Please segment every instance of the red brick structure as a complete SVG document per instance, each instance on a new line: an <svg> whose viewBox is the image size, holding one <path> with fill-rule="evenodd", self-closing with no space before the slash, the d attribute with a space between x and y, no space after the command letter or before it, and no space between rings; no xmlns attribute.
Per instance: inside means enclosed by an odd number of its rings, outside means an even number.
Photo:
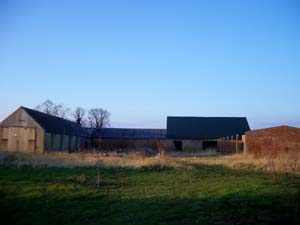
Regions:
<svg viewBox="0 0 300 225"><path fill-rule="evenodd" d="M247 153L254 154L260 154L270 150L280 153L278 152L284 153L297 151L300 152L300 128L298 128L287 126L278 126L280 127L275 127L257 130L250 131L246 132L245 137L245 149Z"/></svg>

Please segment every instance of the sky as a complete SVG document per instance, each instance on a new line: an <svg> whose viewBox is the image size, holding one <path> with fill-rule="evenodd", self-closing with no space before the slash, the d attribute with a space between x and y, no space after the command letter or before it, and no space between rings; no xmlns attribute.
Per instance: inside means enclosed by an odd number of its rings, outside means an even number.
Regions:
<svg viewBox="0 0 300 225"><path fill-rule="evenodd" d="M101 107L111 111L111 127L166 128L166 116L247 116L251 129L280 125L300 126L300 2L296 0L264 0L192 1L160 0L114 1L54 0L32 1L0 0L0 121L6 117L21 105L33 108L48 99L71 108L78 106L89 108Z"/></svg>

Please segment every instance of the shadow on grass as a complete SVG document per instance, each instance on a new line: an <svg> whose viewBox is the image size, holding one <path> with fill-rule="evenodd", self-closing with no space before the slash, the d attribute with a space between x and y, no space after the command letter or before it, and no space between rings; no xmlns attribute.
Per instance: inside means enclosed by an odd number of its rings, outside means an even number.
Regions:
<svg viewBox="0 0 300 225"><path fill-rule="evenodd" d="M144 166L140 168L124 167L101 168L100 172L101 184L102 187L112 188L127 187L136 184L130 184L129 181L133 181L138 177L151 175L158 176L162 175L179 176L184 176L184 170L187 174L191 174L192 179L197 180L218 180L219 178L223 179L227 177L239 179L240 178L258 179L268 185L276 185L272 180L271 174L266 171L251 170L245 169L233 169L220 165L198 165L193 165L193 169L175 168L157 165L151 166ZM81 184L85 186L95 187L97 172L96 168L92 167L67 168L48 167L44 168L33 168L28 166L16 168L17 167L4 167L0 166L0 179L13 181L16 182L22 181L37 182L41 182L47 184L54 184L58 183L63 184L79 184L77 181L78 177L83 175L86 176L86 181ZM291 187L295 187L300 189L300 177L298 177L282 173L280 185ZM181 179L177 177L174 182L179 182Z"/></svg>
<svg viewBox="0 0 300 225"><path fill-rule="evenodd" d="M150 168L146 167L137 169L120 167L112 168L102 168L101 173L103 189L98 190L85 188L90 184L81 186L83 190L70 189L59 192L46 192L37 197L34 192L37 185L57 184L63 186L74 183L77 176L84 174L94 180L96 173L95 168L62 169L58 168L5 168L0 171L0 185L9 187L22 185L27 181L29 192L14 192L8 189L0 193L0 218L7 224L26 224L35 225L52 224L56 225L95 224L149 224L182 225L186 224L217 225L293 225L300 224L299 204L300 200L300 194L295 195L290 193L288 189L282 191L270 192L248 189L243 186L241 190L232 190L208 196L205 192L197 193L199 197L181 197L180 186L189 189L189 184L182 183L189 179L202 182L207 182L207 188L212 187L218 182L221 188L232 183L249 182L242 179L247 176L257 180L267 182L269 175L263 172L230 169L220 166L197 165L194 170L176 169L160 167ZM129 194L120 190L122 178L127 178L129 183L125 183L125 188L133 186L135 192L148 185L159 185L156 197L144 197L133 192ZM177 188L175 196L166 197L160 193L165 184ZM293 185L298 184L299 179L292 179ZM226 181L227 177L236 177L230 181ZM109 195L109 189L113 189L114 193ZM177 182L176 186L172 186L173 182ZM284 186L278 186L276 190Z"/></svg>
<svg viewBox="0 0 300 225"><path fill-rule="evenodd" d="M38 198L27 196L13 198L1 195L1 208L0 213L2 221L6 221L6 224L29 224L33 225L52 224L56 225L79 224L126 224L130 225L139 224L158 224L181 225L187 224L218 225L237 224L250 225L280 225L299 224L300 218L296 211L296 206L288 195L241 195L236 193L216 198L201 198L195 199L177 198L173 199L165 198L152 198L128 199L105 196L87 196L80 198L74 198L65 196L53 197L45 196Z"/></svg>

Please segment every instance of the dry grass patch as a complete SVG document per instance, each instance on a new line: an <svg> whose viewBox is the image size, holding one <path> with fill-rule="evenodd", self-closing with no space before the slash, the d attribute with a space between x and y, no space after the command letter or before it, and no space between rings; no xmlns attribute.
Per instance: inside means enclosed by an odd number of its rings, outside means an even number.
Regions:
<svg viewBox="0 0 300 225"><path fill-rule="evenodd" d="M269 157L257 157L249 155L245 158L243 154L237 154L228 156L204 157L200 157L180 158L180 161L193 165L203 164L208 165L222 165L234 169L253 169L267 171L271 170L269 161ZM276 172L281 173L289 173L297 175L300 175L300 160L296 160L296 158L286 154L282 154L277 156L273 159L274 161L273 165Z"/></svg>
<svg viewBox="0 0 300 225"><path fill-rule="evenodd" d="M93 167L99 165L104 168L123 167L137 168L146 167L157 167L182 168L191 169L193 166L188 165L179 158L167 157L146 157L134 155L129 154L125 156L102 156L98 154L83 154L55 153L31 154L1 153L0 165L13 165L19 167L25 166L40 167L58 167L65 168L88 167Z"/></svg>
<svg viewBox="0 0 300 225"><path fill-rule="evenodd" d="M243 154L239 154L228 156L190 157L192 156L184 157L174 157L170 156L156 157L145 157L138 155L133 155L129 154L124 156L102 156L98 154L58 153L32 154L0 153L0 165L13 165L19 167L25 166L40 167L60 167L65 168L88 167L94 167L100 164L100 167L104 168L123 167L135 168L148 167L177 168L193 169L195 167L199 165L220 165L235 169L251 169L269 171L270 167L267 156L258 158L253 156L248 156L244 158ZM274 162L275 170L280 173L284 172L299 175L300 173L300 161L295 161L295 158L285 155L275 157Z"/></svg>

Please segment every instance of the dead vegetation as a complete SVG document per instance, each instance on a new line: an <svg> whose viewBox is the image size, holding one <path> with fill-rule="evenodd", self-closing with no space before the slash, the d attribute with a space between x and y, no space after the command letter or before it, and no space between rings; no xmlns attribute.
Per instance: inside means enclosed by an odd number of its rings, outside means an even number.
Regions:
<svg viewBox="0 0 300 225"><path fill-rule="evenodd" d="M155 167L157 166L175 168L185 168L189 169L192 167L185 164L180 158L166 157L145 157L140 155L132 154L123 155L119 156L109 155L102 155L98 153L93 154L89 153L82 154L56 153L33 154L15 153L6 153L2 152L0 159L0 165L9 166L11 165L19 167L25 166L40 167L60 167L65 168L88 167L99 167L103 168L122 167L138 168L145 167Z"/></svg>
<svg viewBox="0 0 300 225"><path fill-rule="evenodd" d="M259 157L255 155L250 155L245 158L242 153L229 156L192 157L190 153L187 157L181 156L175 157L166 155L163 157L158 156L150 157L146 157L134 154L129 154L120 156L114 155L109 156L105 155L86 153L77 154L61 153L27 154L1 153L0 156L0 165L8 166L13 165L19 167L25 166L40 167L62 167L66 168L87 167L105 168L120 167L140 168L143 167L160 167L192 169L198 165L220 165L235 169L253 169L267 171L277 174L278 173L289 173L299 175L300 173L300 152L291 155L289 154L278 154L270 160L270 157Z"/></svg>

